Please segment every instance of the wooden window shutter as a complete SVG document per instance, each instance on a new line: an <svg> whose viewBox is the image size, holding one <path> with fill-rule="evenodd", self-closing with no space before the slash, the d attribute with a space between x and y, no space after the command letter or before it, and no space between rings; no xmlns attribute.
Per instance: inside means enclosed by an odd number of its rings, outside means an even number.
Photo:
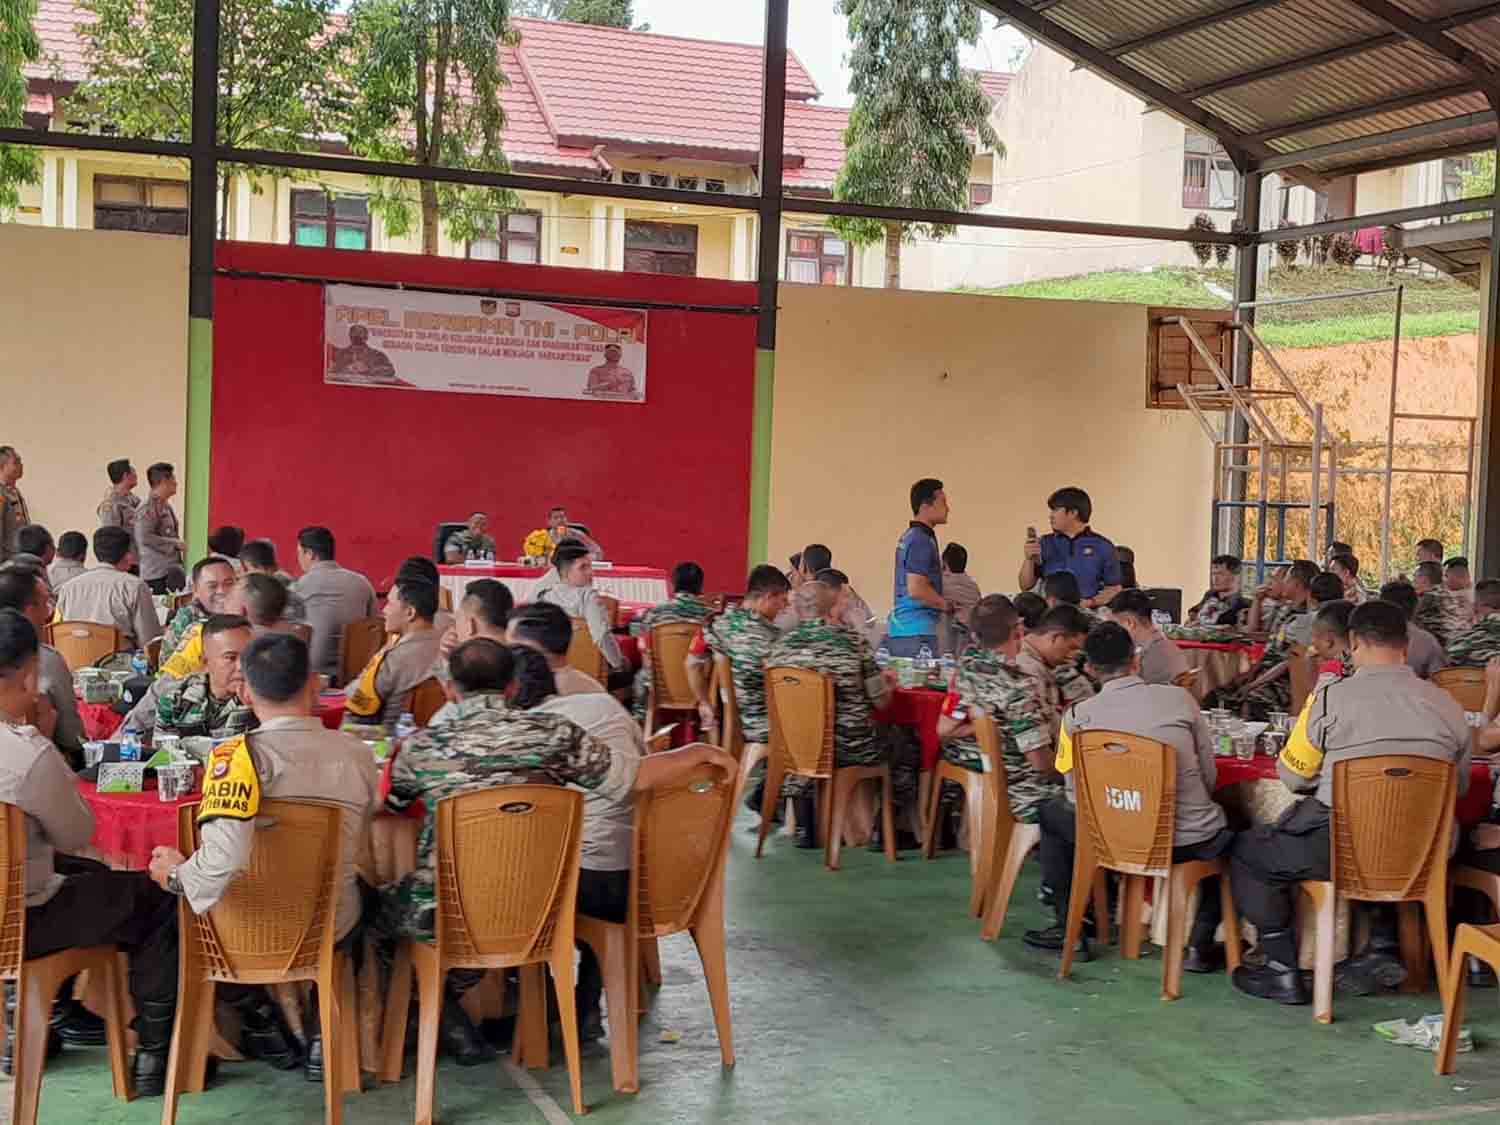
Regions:
<svg viewBox="0 0 1500 1125"><path fill-rule="evenodd" d="M1228 310L1213 310L1167 307L1150 307L1146 309L1148 326L1147 407L1155 409L1187 409L1177 388L1178 384L1218 386L1213 371L1194 347L1180 325L1168 322L1170 318L1186 316L1199 337L1226 373L1232 373L1233 353L1233 333L1227 329L1233 314Z"/></svg>

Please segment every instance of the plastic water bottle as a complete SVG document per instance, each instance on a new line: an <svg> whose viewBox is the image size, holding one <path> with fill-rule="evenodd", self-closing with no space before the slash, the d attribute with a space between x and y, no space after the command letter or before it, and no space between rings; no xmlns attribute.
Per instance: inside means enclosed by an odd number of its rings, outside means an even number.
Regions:
<svg viewBox="0 0 1500 1125"><path fill-rule="evenodd" d="M952 684L956 663L954 657L950 654L944 654L939 661L942 683L946 688Z"/></svg>
<svg viewBox="0 0 1500 1125"><path fill-rule="evenodd" d="M120 761L125 762L133 762L140 761L142 757L141 739L138 733L131 731L123 735L120 745Z"/></svg>
<svg viewBox="0 0 1500 1125"><path fill-rule="evenodd" d="M150 666L144 651L138 649L132 654L130 665L133 676L141 677L148 675Z"/></svg>
<svg viewBox="0 0 1500 1125"><path fill-rule="evenodd" d="M1152 610L1152 623L1159 629L1168 626L1172 623L1171 615L1161 610Z"/></svg>
<svg viewBox="0 0 1500 1125"><path fill-rule="evenodd" d="M891 654L889 650L885 645L881 645L875 655L875 659L877 666L883 670L889 666L891 662Z"/></svg>
<svg viewBox="0 0 1500 1125"><path fill-rule="evenodd" d="M402 743L417 732L418 728L412 713L408 712L402 712L396 725L394 735L398 743Z"/></svg>
<svg viewBox="0 0 1500 1125"><path fill-rule="evenodd" d="M929 646L924 643L918 650L915 666L918 680L925 686L930 681L934 666L933 655Z"/></svg>

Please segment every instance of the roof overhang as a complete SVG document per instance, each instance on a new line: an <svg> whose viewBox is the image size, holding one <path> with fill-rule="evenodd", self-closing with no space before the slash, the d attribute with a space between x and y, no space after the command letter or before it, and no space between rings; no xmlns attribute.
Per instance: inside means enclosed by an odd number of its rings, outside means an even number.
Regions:
<svg viewBox="0 0 1500 1125"><path fill-rule="evenodd" d="M1464 283L1477 288L1480 280L1482 263L1490 256L1492 224L1489 219L1472 219L1457 222L1410 228L1395 227L1390 229L1394 246Z"/></svg>

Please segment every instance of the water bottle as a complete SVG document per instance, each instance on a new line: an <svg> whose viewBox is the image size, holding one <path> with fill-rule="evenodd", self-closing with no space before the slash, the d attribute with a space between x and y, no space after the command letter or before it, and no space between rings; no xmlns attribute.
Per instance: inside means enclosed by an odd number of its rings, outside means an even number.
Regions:
<svg viewBox="0 0 1500 1125"><path fill-rule="evenodd" d="M883 670L887 668L891 662L891 654L888 648L882 644L875 654L875 659L877 666Z"/></svg>
<svg viewBox="0 0 1500 1125"><path fill-rule="evenodd" d="M120 744L120 761L125 762L133 762L140 761L142 757L141 739L138 733L131 731L123 735Z"/></svg>
<svg viewBox="0 0 1500 1125"><path fill-rule="evenodd" d="M918 674L918 680L925 686L930 681L934 666L933 656L929 645L923 644L918 650L915 667Z"/></svg>
<svg viewBox="0 0 1500 1125"><path fill-rule="evenodd" d="M1166 627L1172 623L1171 615L1160 610L1152 610L1152 623L1159 629Z"/></svg>
<svg viewBox="0 0 1500 1125"><path fill-rule="evenodd" d="M417 732L418 728L412 713L408 712L401 712L395 728L395 738L398 743L402 743Z"/></svg>
<svg viewBox="0 0 1500 1125"><path fill-rule="evenodd" d="M952 654L944 654L939 661L940 670L942 682L946 688L952 685L956 663Z"/></svg>
<svg viewBox="0 0 1500 1125"><path fill-rule="evenodd" d="M142 677L149 674L149 662L143 650L136 650L131 657L130 665L133 676Z"/></svg>

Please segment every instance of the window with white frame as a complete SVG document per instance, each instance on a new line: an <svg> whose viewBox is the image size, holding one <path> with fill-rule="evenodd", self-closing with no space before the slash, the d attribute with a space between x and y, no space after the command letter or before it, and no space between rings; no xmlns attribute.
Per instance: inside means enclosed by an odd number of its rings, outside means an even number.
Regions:
<svg viewBox="0 0 1500 1125"><path fill-rule="evenodd" d="M842 285L848 283L848 243L832 233L820 231L788 231L787 238L785 280L804 284Z"/></svg>
<svg viewBox="0 0 1500 1125"><path fill-rule="evenodd" d="M1232 210L1236 207L1238 194L1238 173L1224 149L1210 136L1189 130L1185 133L1182 187L1182 206L1191 209Z"/></svg>
<svg viewBox="0 0 1500 1125"><path fill-rule="evenodd" d="M539 211L512 211L498 217L496 235L473 239L468 243L468 257L475 260L498 261L528 264L540 264L540 240L542 217Z"/></svg>

